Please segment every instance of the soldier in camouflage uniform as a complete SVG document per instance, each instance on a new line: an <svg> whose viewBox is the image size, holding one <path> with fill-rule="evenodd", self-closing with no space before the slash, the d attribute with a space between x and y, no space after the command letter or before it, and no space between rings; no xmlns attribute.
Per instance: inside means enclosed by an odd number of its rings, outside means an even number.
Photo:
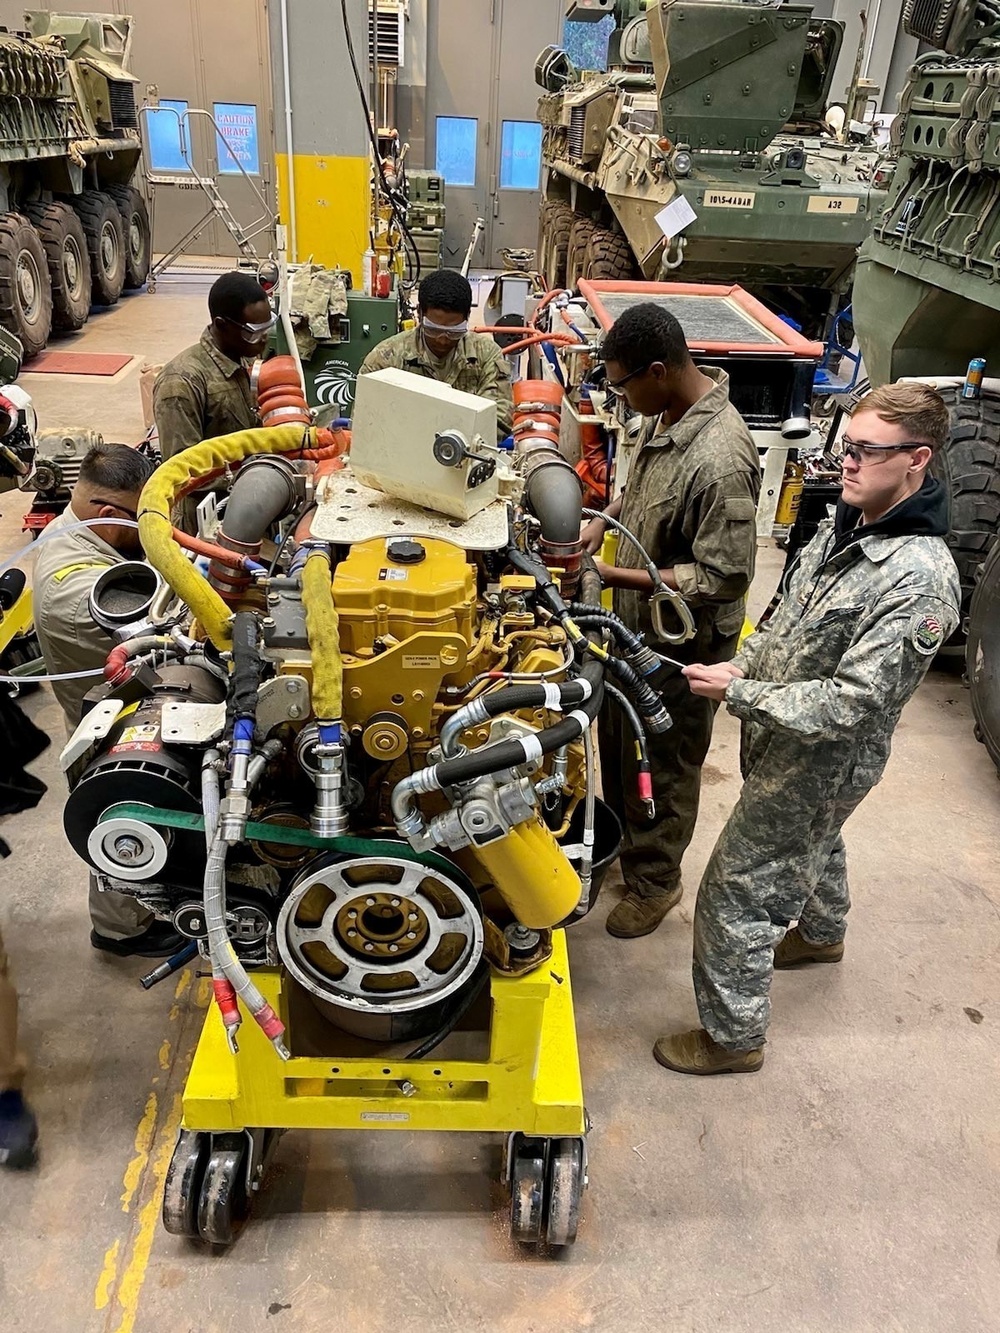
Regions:
<svg viewBox="0 0 1000 1333"><path fill-rule="evenodd" d="M511 434L513 413L510 365L491 336L468 332L468 323L472 308L472 289L466 278L453 270L437 270L423 279L418 290L419 326L386 339L370 352L360 368L360 374L393 368L434 379L460 391L492 399L497 404L497 438L501 441Z"/></svg>
<svg viewBox="0 0 1000 1333"><path fill-rule="evenodd" d="M700 887L695 916L693 977L703 1029L659 1039L653 1053L661 1065L685 1073L752 1072L762 1065L772 969L841 960L849 899L842 825L881 777L900 712L925 675L934 654L959 623L960 581L947 545L947 497L941 484L926 474L935 447L942 446L948 431L948 412L937 392L923 384L901 383L876 389L858 405L844 437L843 494L835 518L824 523L787 579L783 597L773 618L725 666L695 665L684 670L693 692L724 702L743 723L743 792L715 847Z"/></svg>
<svg viewBox="0 0 1000 1333"><path fill-rule="evenodd" d="M651 579L642 556L626 538L619 539L615 567L598 564L605 583L614 589L614 611L652 646L687 662L723 662L734 655L744 617L745 595L753 574L756 539L755 516L760 480L759 454L746 426L728 399L728 376L719 369L699 370L691 360L679 322L659 305L644 303L631 307L611 328L602 346L610 384L618 387L631 408L647 418L645 434L632 459L625 491L606 511L623 522L650 554L665 581L683 595L695 616L696 636L680 647L657 642L650 611ZM681 897L681 862L696 823L702 766L708 750L717 703L692 694L680 673L669 667L655 681L674 724L666 734L648 736L655 814L651 819L636 793L637 760L631 732L612 703L601 712L600 739L604 794L624 825L621 866L627 894L608 915L606 930L620 939L651 933ZM585 528L584 543L593 552L603 539L605 523L598 518Z"/></svg>

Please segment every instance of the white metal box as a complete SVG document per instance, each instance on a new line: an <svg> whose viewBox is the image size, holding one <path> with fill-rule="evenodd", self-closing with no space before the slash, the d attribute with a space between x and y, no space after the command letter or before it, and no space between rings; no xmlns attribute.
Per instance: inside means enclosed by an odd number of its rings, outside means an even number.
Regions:
<svg viewBox="0 0 1000 1333"><path fill-rule="evenodd" d="M492 400L462 392L425 377L392 368L357 377L352 423L351 469L361 484L464 521L494 502L498 493L496 429L496 405ZM470 454L451 467L439 462L433 450L437 437L447 432L460 434ZM469 485L487 471L484 481ZM484 462L493 462L493 468L481 467Z"/></svg>

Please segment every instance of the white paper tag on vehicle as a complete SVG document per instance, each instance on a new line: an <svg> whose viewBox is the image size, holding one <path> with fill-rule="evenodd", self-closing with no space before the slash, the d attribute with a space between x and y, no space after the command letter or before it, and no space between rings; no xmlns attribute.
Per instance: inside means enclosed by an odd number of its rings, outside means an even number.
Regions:
<svg viewBox="0 0 1000 1333"><path fill-rule="evenodd" d="M697 214L685 196L678 195L655 215L655 221L667 239L672 239L679 234L692 222L696 220Z"/></svg>

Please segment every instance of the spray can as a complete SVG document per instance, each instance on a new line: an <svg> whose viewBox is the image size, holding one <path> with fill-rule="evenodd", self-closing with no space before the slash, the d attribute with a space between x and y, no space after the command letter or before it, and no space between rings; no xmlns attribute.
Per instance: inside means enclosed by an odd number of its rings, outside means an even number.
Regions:
<svg viewBox="0 0 1000 1333"><path fill-rule="evenodd" d="M368 297L373 295L375 267L375 250L370 246L362 255L362 266L363 294Z"/></svg>
<svg viewBox="0 0 1000 1333"><path fill-rule="evenodd" d="M975 400L980 398L984 375L987 363L984 358L978 357L972 359L969 364L966 376L961 392L961 399L966 400Z"/></svg>

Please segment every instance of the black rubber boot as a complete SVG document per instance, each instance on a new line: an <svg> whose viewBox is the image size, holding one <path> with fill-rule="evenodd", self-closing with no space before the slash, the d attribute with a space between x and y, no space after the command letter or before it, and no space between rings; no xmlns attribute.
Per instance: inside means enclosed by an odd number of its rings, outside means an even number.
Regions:
<svg viewBox="0 0 1000 1333"><path fill-rule="evenodd" d="M37 1121L18 1090L7 1090L0 1093L0 1164L11 1169L27 1169L34 1165L37 1159Z"/></svg>

